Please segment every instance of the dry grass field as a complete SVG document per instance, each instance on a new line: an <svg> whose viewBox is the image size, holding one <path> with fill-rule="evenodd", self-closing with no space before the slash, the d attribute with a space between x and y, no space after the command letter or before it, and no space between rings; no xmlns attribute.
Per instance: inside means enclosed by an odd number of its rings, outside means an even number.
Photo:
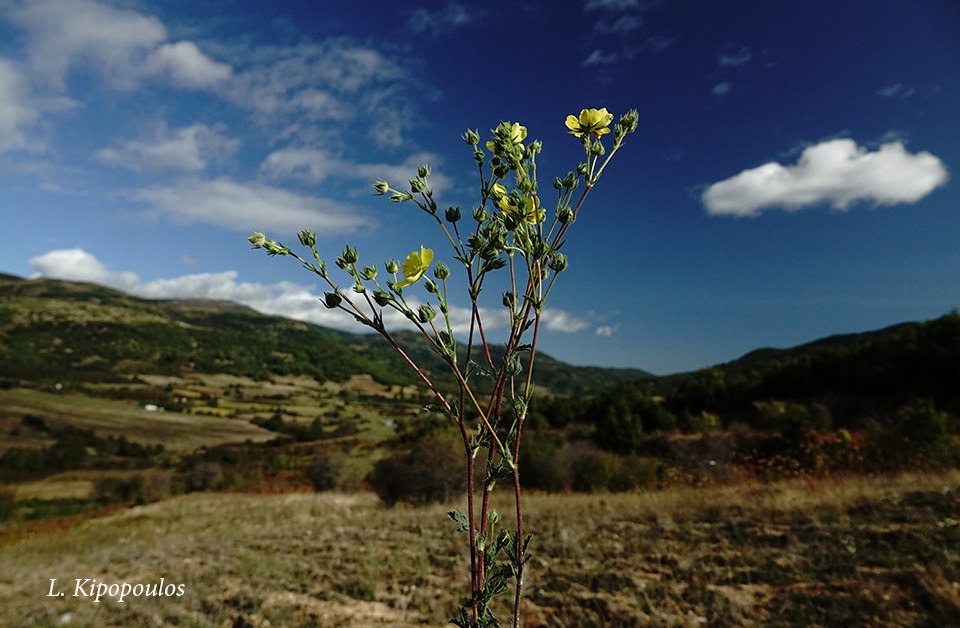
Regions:
<svg viewBox="0 0 960 628"><path fill-rule="evenodd" d="M641 494L529 496L527 526L535 532L524 608L525 626L960 626L960 473L671 489ZM444 512L454 505L385 509L372 494L276 494L194 493L147 505L65 519L22 523L0 530L0 626L393 626L444 625L464 589L465 547ZM77 578L107 583L183 585L183 595L100 600L75 595ZM64 596L49 596L52 577Z"/></svg>

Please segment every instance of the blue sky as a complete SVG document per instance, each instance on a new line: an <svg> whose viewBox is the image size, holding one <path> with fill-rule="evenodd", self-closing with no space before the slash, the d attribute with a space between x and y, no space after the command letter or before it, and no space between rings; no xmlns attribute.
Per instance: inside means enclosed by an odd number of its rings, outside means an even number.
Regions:
<svg viewBox="0 0 960 628"><path fill-rule="evenodd" d="M399 258L425 243L449 261L438 232L414 210L373 196L370 183L379 177L399 185L428 162L440 205L470 208L477 199L475 166L459 135L469 127L486 133L501 120L519 121L545 146L537 166L544 184L572 169L583 154L562 121L585 106L640 111L639 128L608 168L567 240L570 268L552 295L542 348L574 364L639 367L663 374L725 362L760 346L788 347L826 335L936 317L960 305L960 226L956 174L960 159L960 5L953 0L796 1L584 0L577 2L379 2L162 0L0 0L0 214L5 235L0 272L92 281L153 298L196 297L232 299L259 309L341 328L355 327L317 302L322 289L295 264L250 250L244 238L255 230L292 245L301 226L317 230L321 248L331 262L348 241L367 263ZM500 294L491 295L491 326Z"/></svg>

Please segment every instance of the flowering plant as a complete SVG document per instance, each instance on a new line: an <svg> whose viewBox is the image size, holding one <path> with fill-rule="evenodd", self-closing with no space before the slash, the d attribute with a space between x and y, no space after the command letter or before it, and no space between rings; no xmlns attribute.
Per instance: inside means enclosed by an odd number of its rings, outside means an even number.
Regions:
<svg viewBox="0 0 960 628"><path fill-rule="evenodd" d="M384 337L436 397L439 409L457 426L464 451L466 512L457 509L449 513L459 531L468 533L470 559L470 595L452 620L458 626L499 626L490 602L514 583L513 626L519 626L524 569L530 537L524 529L519 459L524 422L533 396L533 373L544 303L569 260L561 251L568 231L613 155L637 127L638 113L630 110L612 127L613 140L608 151L603 142L614 116L605 109L583 109L578 116L567 116L566 127L582 144L586 158L574 170L552 182L557 198L549 221L537 181L536 158L543 145L538 141L526 143L527 128L515 122L500 122L482 151L478 131L468 130L461 138L471 147L478 170L480 201L472 210L472 222L464 220L460 208L450 207L441 213L429 183L430 167L422 164L403 190L379 179L373 189L396 203L410 203L434 220L452 249L452 259L464 269L471 312L468 330L452 329L447 281L452 271L440 261L433 266L432 277L428 276L435 252L423 246L409 254L401 266L395 259L383 264L389 279L381 283L376 265L359 266L358 250L348 245L334 262L353 284L345 288L334 279L316 248L316 234L305 229L298 233L300 243L312 253L308 259L258 232L248 238L251 245L272 255L291 256L328 285L323 301L326 307L341 310ZM408 318L446 363L457 384L456 398L449 398L411 358L384 324L383 310L392 309ZM487 276L503 271L511 289L501 296L510 324L502 358L494 360L481 314L480 299ZM500 481L511 484L517 524L513 530L497 530L501 516L491 506L489 498ZM403 292L421 283L438 307L427 302L413 309ZM493 378L492 391L481 400L470 378L483 373ZM486 472L478 488L474 473L480 460ZM438 308L443 321L436 322Z"/></svg>

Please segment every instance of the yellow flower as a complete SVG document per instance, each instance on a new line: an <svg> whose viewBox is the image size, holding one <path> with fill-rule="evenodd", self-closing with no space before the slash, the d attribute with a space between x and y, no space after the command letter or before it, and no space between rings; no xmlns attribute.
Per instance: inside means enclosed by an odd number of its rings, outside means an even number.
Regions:
<svg viewBox="0 0 960 628"><path fill-rule="evenodd" d="M502 133L508 144L512 146L518 146L522 148L522 142L527 136L527 128L517 123L501 122L500 126L494 131L498 136ZM495 141L487 141L486 146L489 151L495 152Z"/></svg>
<svg viewBox="0 0 960 628"><path fill-rule="evenodd" d="M410 253L402 265L402 270L405 278L396 284L396 288L399 289L416 283L428 269L434 255L432 250L421 246L420 251L415 251Z"/></svg>
<svg viewBox="0 0 960 628"><path fill-rule="evenodd" d="M526 198L523 214L526 222L532 225L542 222L545 218L546 212L543 208L538 206L536 199L532 195Z"/></svg>
<svg viewBox="0 0 960 628"><path fill-rule="evenodd" d="M598 109L590 108L592 109L582 109L578 118L573 115L568 115L565 122L566 126L570 129L569 133L582 138L586 135L592 135L597 138L610 132L609 125L613 119L613 115L608 112L606 108Z"/></svg>

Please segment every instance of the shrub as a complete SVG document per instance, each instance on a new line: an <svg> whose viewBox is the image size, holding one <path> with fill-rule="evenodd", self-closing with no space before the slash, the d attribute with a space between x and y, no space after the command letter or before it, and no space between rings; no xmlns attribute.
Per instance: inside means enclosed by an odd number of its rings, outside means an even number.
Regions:
<svg viewBox="0 0 960 628"><path fill-rule="evenodd" d="M94 495L96 500L104 503L125 502L132 502L143 503L143 478L137 475L129 477L106 477L98 479L95 484Z"/></svg>
<svg viewBox="0 0 960 628"><path fill-rule="evenodd" d="M385 505L391 506L401 501L417 505L448 500L464 488L463 472L460 467L460 457L449 438L431 437L418 443L410 450L392 454L377 462L367 479Z"/></svg>
<svg viewBox="0 0 960 628"><path fill-rule="evenodd" d="M15 494L12 490L0 489L0 522L12 518L15 512Z"/></svg>
<svg viewBox="0 0 960 628"><path fill-rule="evenodd" d="M307 472L307 478L316 492L330 491L338 488L341 477L341 472L346 456L340 451L319 450L312 456Z"/></svg>
<svg viewBox="0 0 960 628"><path fill-rule="evenodd" d="M553 443L540 439L531 439L526 446L520 453L519 464L522 471L521 478L522 485L526 488L556 492L564 490L566 483L566 475L565 470L558 456L558 449Z"/></svg>

